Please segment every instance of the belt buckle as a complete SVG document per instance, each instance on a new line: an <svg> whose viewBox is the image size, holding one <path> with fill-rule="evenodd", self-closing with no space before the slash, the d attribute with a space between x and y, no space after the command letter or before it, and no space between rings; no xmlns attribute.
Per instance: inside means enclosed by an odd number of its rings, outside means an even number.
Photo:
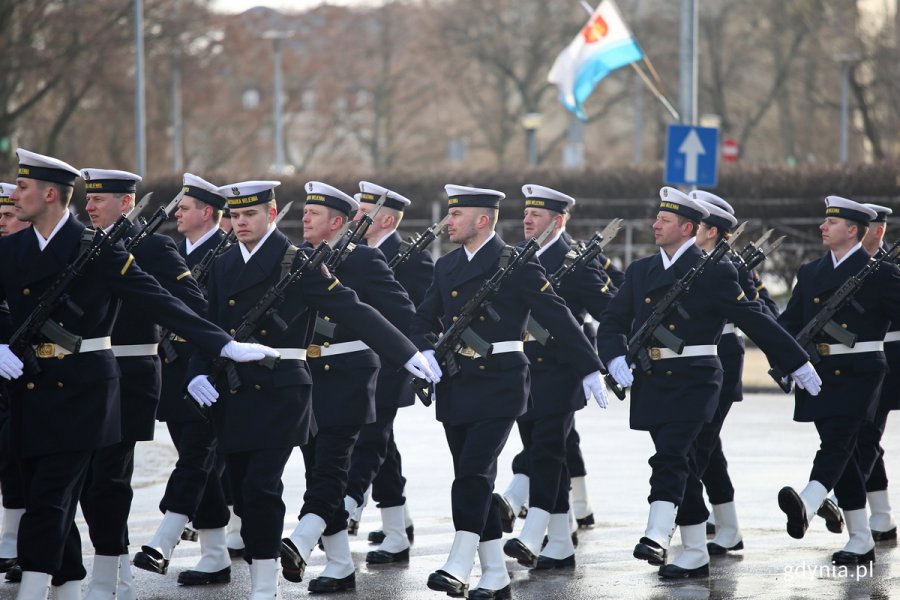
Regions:
<svg viewBox="0 0 900 600"><path fill-rule="evenodd" d="M310 344L307 349L307 357L315 359L321 357L321 346L316 344Z"/></svg>
<svg viewBox="0 0 900 600"><path fill-rule="evenodd" d="M474 359L476 354L474 349L470 347L466 346L459 349L458 354L471 359Z"/></svg>
<svg viewBox="0 0 900 600"><path fill-rule="evenodd" d="M39 358L51 358L54 356L55 344L46 342L38 345L35 350L36 354Z"/></svg>
<svg viewBox="0 0 900 600"><path fill-rule="evenodd" d="M661 349L656 347L652 347L649 349L649 353L651 360L656 361L661 360L662 356Z"/></svg>
<svg viewBox="0 0 900 600"><path fill-rule="evenodd" d="M830 345L825 343L820 343L816 345L818 353L822 356L830 356Z"/></svg>

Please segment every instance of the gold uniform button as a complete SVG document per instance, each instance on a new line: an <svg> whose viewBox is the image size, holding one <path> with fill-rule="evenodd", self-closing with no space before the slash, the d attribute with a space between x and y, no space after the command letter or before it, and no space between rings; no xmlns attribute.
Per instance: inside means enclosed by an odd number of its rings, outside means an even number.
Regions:
<svg viewBox="0 0 900 600"><path fill-rule="evenodd" d="M324 316L323 319L325 321L330 321L330 316Z"/></svg>
<svg viewBox="0 0 900 600"><path fill-rule="evenodd" d="M456 322L458 320L458 316L454 316L452 320L454 322Z"/></svg>
<svg viewBox="0 0 900 600"><path fill-rule="evenodd" d="M326 371L330 371L330 365L327 364L322 368Z"/></svg>
<svg viewBox="0 0 900 600"><path fill-rule="evenodd" d="M28 390L32 390L35 388L35 384L31 382L26 383L26 387Z"/></svg>
<svg viewBox="0 0 900 600"><path fill-rule="evenodd" d="M544 361L543 357L538 357L536 361L540 363Z"/></svg>
<svg viewBox="0 0 900 600"><path fill-rule="evenodd" d="M65 387L64 386L63 382L57 382L57 387L61 389Z"/></svg>
<svg viewBox="0 0 900 600"><path fill-rule="evenodd" d="M452 292L451 290L451 297L455 297L454 298L458 296L458 292L457 290L453 290Z"/></svg>
<svg viewBox="0 0 900 600"><path fill-rule="evenodd" d="M483 370L482 371L486 369L487 368L483 365L479 365L479 370Z"/></svg>
<svg viewBox="0 0 900 600"><path fill-rule="evenodd" d="M267 335L267 330L264 329L260 331L260 334L263 336Z"/></svg>
<svg viewBox="0 0 900 600"><path fill-rule="evenodd" d="M842 328L847 329L848 325L847 323L842 323L841 326Z"/></svg>
<svg viewBox="0 0 900 600"><path fill-rule="evenodd" d="M834 371L834 373L836 376L840 376L841 375L841 371L838 369Z"/></svg>
<svg viewBox="0 0 900 600"><path fill-rule="evenodd" d="M480 322L481 321L485 321L485 317L483 315L479 317Z"/></svg>
<svg viewBox="0 0 900 600"><path fill-rule="evenodd" d="M670 376L674 373L670 370L668 370L667 372L666 370L666 375L669 376Z"/></svg>
<svg viewBox="0 0 900 600"><path fill-rule="evenodd" d="M254 386L256 390L260 390L262 389L260 385L258 384L257 384Z"/></svg>
<svg viewBox="0 0 900 600"><path fill-rule="evenodd" d="M30 295L31 292L29 288L24 288L22 292L22 294L26 296Z"/></svg>
<svg viewBox="0 0 900 600"><path fill-rule="evenodd" d="M234 336L236 334L236 330L234 329L230 329L229 332L230 335Z"/></svg>
<svg viewBox="0 0 900 600"><path fill-rule="evenodd" d="M645 304L650 304L652 302L651 298L647 297L646 296L644 300Z"/></svg>
<svg viewBox="0 0 900 600"><path fill-rule="evenodd" d="M670 324L668 327L668 328L670 331L674 331L676 328L676 326L674 324Z"/></svg>
<svg viewBox="0 0 900 600"><path fill-rule="evenodd" d="M330 346L330 342L323 342L322 346L326 348L328 348Z"/></svg>
<svg viewBox="0 0 900 600"><path fill-rule="evenodd" d="M235 389L231 389L230 392L231 395L233 395L237 394L237 390Z"/></svg>
<svg viewBox="0 0 900 600"><path fill-rule="evenodd" d="M812 299L815 304L819 304L820 302L820 298L816 297Z"/></svg>
<svg viewBox="0 0 900 600"><path fill-rule="evenodd" d="M236 301L234 299L230 299L228 302L228 305L233 307L234 306L236 305Z"/></svg>

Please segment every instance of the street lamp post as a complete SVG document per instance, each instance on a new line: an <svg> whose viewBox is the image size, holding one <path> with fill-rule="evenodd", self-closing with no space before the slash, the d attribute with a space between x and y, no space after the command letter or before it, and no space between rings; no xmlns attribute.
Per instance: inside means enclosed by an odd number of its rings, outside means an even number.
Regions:
<svg viewBox="0 0 900 600"><path fill-rule="evenodd" d="M533 167L538 166L538 153L536 132L541 123L542 115L539 113L526 113L522 119L522 124L526 132L526 137L528 161L528 166Z"/></svg>
<svg viewBox="0 0 900 600"><path fill-rule="evenodd" d="M274 79L273 118L274 122L275 166L275 171L280 174L284 171L284 148L282 114L283 85L282 80L282 41L295 35L293 31L268 30L263 34L263 38L273 40Z"/></svg>
<svg viewBox="0 0 900 600"><path fill-rule="evenodd" d="M852 70L860 59L859 54L840 54L835 57L842 67L841 88L840 138L839 155L839 160L840 164L846 164L848 160L849 132L849 95L850 77Z"/></svg>
<svg viewBox="0 0 900 600"><path fill-rule="evenodd" d="M143 14L142 0L134 0L134 21L135 27L134 36L135 58L135 157L136 164L135 169L137 174L143 177L146 172L146 142L145 135L146 127L144 65Z"/></svg>

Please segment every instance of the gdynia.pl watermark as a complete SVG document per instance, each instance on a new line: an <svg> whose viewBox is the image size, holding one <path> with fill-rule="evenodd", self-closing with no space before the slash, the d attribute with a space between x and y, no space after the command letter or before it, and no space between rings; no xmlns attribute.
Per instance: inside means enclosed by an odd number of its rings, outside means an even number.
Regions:
<svg viewBox="0 0 900 600"><path fill-rule="evenodd" d="M784 567L784 571L785 575L800 576L814 578L831 578L852 579L858 581L868 577L872 577L873 573L874 563L869 563L854 565L833 565L803 563L798 565L788 565Z"/></svg>

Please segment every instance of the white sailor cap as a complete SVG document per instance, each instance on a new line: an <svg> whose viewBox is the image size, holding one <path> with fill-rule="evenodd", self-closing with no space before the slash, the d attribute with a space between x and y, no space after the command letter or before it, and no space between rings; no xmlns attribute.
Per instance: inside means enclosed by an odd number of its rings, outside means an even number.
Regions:
<svg viewBox="0 0 900 600"><path fill-rule="evenodd" d="M183 189L185 196L189 196L210 205L215 208L220 210L225 208L227 198L220 188L198 176L186 172L183 176Z"/></svg>
<svg viewBox="0 0 900 600"><path fill-rule="evenodd" d="M870 208L876 212L876 217L870 222L877 223L882 223L886 222L887 216L892 214L892 209L888 207L870 203L864 203L863 206Z"/></svg>
<svg viewBox="0 0 900 600"><path fill-rule="evenodd" d="M261 180L249 180L225 185L218 188L218 193L227 196L227 209L236 209L263 204L275 199L274 188L280 185L281 181Z"/></svg>
<svg viewBox="0 0 900 600"><path fill-rule="evenodd" d="M136 186L142 179L139 175L125 171L91 168L86 168L81 170L81 175L85 182L85 190L87 194L113 193L132 194L136 192Z"/></svg>
<svg viewBox="0 0 900 600"><path fill-rule="evenodd" d="M732 214L720 207L703 200L697 199L697 202L708 211L708 215L701 220L708 225L713 226L718 228L720 232L729 232L734 228L737 223L737 219Z"/></svg>
<svg viewBox="0 0 900 600"><path fill-rule="evenodd" d="M448 208L461 207L476 207L493 208L498 209L500 201L505 198L505 193L495 190L450 184L445 185L445 191L448 196Z"/></svg>
<svg viewBox="0 0 900 600"><path fill-rule="evenodd" d="M4 183L0 182L0 206L5 205L10 205L14 204L11 198L11 194L16 188L15 184Z"/></svg>
<svg viewBox="0 0 900 600"><path fill-rule="evenodd" d="M542 208L561 213L566 213L577 202L572 197L547 187L535 184L527 184L522 187L522 193L525 197L525 206L529 207Z"/></svg>
<svg viewBox="0 0 900 600"><path fill-rule="evenodd" d="M384 207L402 211L412 203L409 199L395 192L377 184L366 181L360 181L359 185L360 191L359 198L355 194L354 197L359 203L369 203L374 204L378 202L382 194L386 195Z"/></svg>
<svg viewBox="0 0 900 600"><path fill-rule="evenodd" d="M359 202L352 197L332 186L318 181L310 181L305 184L306 196L306 203L320 204L337 210L349 216L353 212L359 208Z"/></svg>
<svg viewBox="0 0 900 600"><path fill-rule="evenodd" d="M70 186L74 186L75 179L82 175L78 170L67 163L55 158L35 153L18 147L16 151L18 158L18 169L17 176L32 179L52 182Z"/></svg>
<svg viewBox="0 0 900 600"><path fill-rule="evenodd" d="M860 203L838 196L829 196L825 198L826 208L826 217L838 217L847 219L866 224L867 224L878 216L876 211Z"/></svg>
<svg viewBox="0 0 900 600"><path fill-rule="evenodd" d="M689 194L691 198L711 204L725 210L730 214L734 215L734 209L729 203L720 197L707 191L699 190L695 190Z"/></svg>
<svg viewBox="0 0 900 600"><path fill-rule="evenodd" d="M660 189L660 202L658 210L670 212L689 219L690 220L699 223L709 215L709 211L697 201L685 194L675 188L666 186Z"/></svg>

